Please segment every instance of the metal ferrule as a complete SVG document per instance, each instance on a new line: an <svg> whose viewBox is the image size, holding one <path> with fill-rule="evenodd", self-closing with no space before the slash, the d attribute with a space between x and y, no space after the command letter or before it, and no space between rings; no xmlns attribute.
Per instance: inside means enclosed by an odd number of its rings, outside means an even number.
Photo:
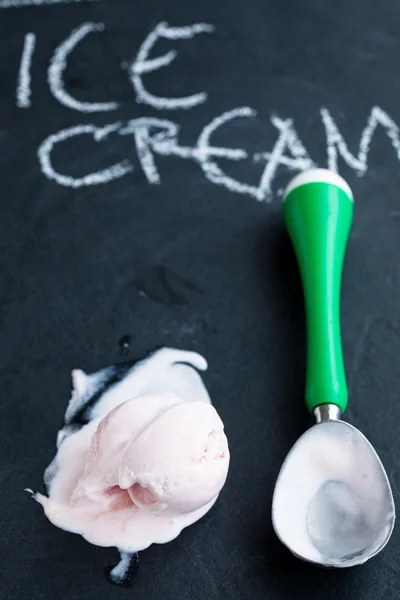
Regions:
<svg viewBox="0 0 400 600"><path fill-rule="evenodd" d="M338 406L331 404L324 404L318 406L314 409L314 413L317 423L328 421L335 421L340 420L341 416L341 412Z"/></svg>

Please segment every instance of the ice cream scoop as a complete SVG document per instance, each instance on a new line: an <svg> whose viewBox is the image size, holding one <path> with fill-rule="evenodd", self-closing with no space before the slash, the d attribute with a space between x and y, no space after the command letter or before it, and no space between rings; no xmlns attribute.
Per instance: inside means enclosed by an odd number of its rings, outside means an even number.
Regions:
<svg viewBox="0 0 400 600"><path fill-rule="evenodd" d="M348 567L364 563L379 552L388 542L395 523L395 508L389 481L380 459L372 446L361 432L340 418L347 405L348 396L341 343L340 324L340 291L343 262L353 216L353 195L347 183L336 173L321 169L316 169L297 175L289 185L284 196L283 207L284 217L298 260L304 291L307 326L307 362L306 403L309 410L315 416L317 423L302 435L286 457L277 479L272 502L272 521L277 536L297 557L313 563L329 567Z"/></svg>
<svg viewBox="0 0 400 600"><path fill-rule="evenodd" d="M65 530L82 535L86 540L98 546L115 546L121 551L121 562L111 573L114 584L123 579L132 557L154 543L165 543L177 537L181 530L201 518L215 503L226 479L229 465L229 450L222 420L211 403L203 383L195 367L206 368L203 357L193 353L164 349L125 369L113 367L91 376L75 371L73 375L75 389L66 413L66 423L58 440L59 447L56 457L45 473L49 496L35 493L34 498L41 504L48 519L55 525Z"/></svg>

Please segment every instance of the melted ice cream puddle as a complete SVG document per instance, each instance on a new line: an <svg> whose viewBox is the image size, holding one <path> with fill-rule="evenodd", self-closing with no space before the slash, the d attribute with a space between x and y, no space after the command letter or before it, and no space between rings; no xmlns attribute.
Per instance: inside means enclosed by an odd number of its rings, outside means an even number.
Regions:
<svg viewBox="0 0 400 600"><path fill-rule="evenodd" d="M207 391L197 370L206 370L207 364L203 357L195 353L163 348L139 362L112 366L89 375L80 370L73 371L74 390L65 414L65 423L57 437L57 454L45 472L44 478L49 497L37 493L33 496L43 507L46 515L53 524L68 531L80 534L91 543L101 546L116 546L121 552L121 561L108 575L114 583L121 583L137 558L136 553L154 543L165 543L177 537L183 528L197 521L213 506L225 482L229 464L229 450L222 422L212 405Z"/></svg>

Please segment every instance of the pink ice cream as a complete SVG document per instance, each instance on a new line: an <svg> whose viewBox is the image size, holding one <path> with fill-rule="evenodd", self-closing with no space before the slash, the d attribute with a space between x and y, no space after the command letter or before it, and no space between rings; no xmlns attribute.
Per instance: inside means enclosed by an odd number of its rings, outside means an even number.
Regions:
<svg viewBox="0 0 400 600"><path fill-rule="evenodd" d="M49 497L36 493L35 498L43 507L46 515L53 524L65 530L82 535L87 541L100 546L115 546L123 552L136 552L144 549L153 543L165 543L177 537L182 529L200 519L214 504L226 480L229 464L229 451L222 421L198 384L201 379L191 366L170 363L171 371L166 379L171 383L174 377L179 379L180 386L184 380L186 393L191 376L194 399L180 397L175 391L159 391L159 380L156 394L145 393L125 401L120 401L103 416L91 420L78 431L67 436L60 444L56 458L58 469L49 486ZM177 385L168 385L173 390Z"/></svg>
<svg viewBox="0 0 400 600"><path fill-rule="evenodd" d="M35 497L43 506L47 516L52 523L66 530L80 534L91 543L101 546L115 546L126 551L142 550L154 542L162 543L174 539L183 528L199 519L214 503L226 480L229 460L229 452L223 424L212 405L201 402L186 403L173 393L159 396L133 399L112 410L96 425L89 424L76 434L66 439L60 449L58 456L60 471L52 487L50 499L39 494Z"/></svg>

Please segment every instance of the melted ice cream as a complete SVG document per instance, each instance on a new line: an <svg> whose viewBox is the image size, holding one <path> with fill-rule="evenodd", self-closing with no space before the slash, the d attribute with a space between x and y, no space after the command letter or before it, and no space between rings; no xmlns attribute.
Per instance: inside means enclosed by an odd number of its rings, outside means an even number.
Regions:
<svg viewBox="0 0 400 600"><path fill-rule="evenodd" d="M90 375L78 370L73 371L74 390L65 415L65 424L57 436L58 452L44 474L49 497L37 493L33 496L43 507L46 515L53 524L65 530L82 535L87 541L100 546L115 546L121 551L121 562L110 574L120 580L130 565L129 557L153 543L165 543L177 537L183 528L197 521L213 506L226 480L229 463L229 450L222 422L213 406L200 376L195 369L206 370L206 362L199 354L171 349L161 349L139 363L113 366Z"/></svg>

